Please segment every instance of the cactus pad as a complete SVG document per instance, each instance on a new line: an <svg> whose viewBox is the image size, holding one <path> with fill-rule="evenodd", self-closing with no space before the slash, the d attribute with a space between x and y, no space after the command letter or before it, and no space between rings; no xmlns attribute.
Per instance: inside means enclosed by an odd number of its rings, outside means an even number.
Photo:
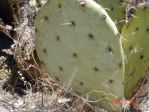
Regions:
<svg viewBox="0 0 149 112"><path fill-rule="evenodd" d="M122 66L123 64L121 44L118 31L114 23L103 8L98 4L92 0L50 0L42 9L36 20L37 36L36 48L40 59L47 70L50 76L54 78L58 83L62 83L67 86L71 82L70 89L72 86L72 91L80 95L85 96L87 93L89 96L89 100L99 100L98 103L99 104L110 112L121 109L121 107L117 105L112 105L112 100L116 98L123 98L123 68Z"/></svg>
<svg viewBox="0 0 149 112"><path fill-rule="evenodd" d="M140 8L142 7L138 8L135 14L135 18L133 18L127 25L126 23L122 30L122 34L125 38L125 40L123 42L124 51L126 55L126 63L125 68L126 66L125 77L125 97L128 98L132 97L135 94L137 86L141 83L144 78L144 77L148 71L149 63L149 54L148 50L149 46L148 41L149 43L149 21L148 23L149 17L149 8Z"/></svg>

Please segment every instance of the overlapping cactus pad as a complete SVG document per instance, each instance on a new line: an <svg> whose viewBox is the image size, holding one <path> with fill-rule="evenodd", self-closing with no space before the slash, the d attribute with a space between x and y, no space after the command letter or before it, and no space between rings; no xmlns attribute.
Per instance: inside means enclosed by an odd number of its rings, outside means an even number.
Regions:
<svg viewBox="0 0 149 112"><path fill-rule="evenodd" d="M137 86L141 83L145 75L147 74L149 65L149 49L148 51L149 45L149 8L141 7L140 8L138 7L133 19L127 24L123 27L122 32L123 35L125 39L123 42L123 45L126 56L126 63L125 82L125 97L128 98L132 97L132 95L134 95L136 91L135 91Z"/></svg>
<svg viewBox="0 0 149 112"><path fill-rule="evenodd" d="M38 54L40 58L48 72L57 82L66 84L67 87L71 82L70 88L72 88L72 91L80 95L85 96L87 93L89 96L89 100L99 100L98 104L99 104L108 110L108 111L121 110L120 106L112 104L112 100L116 98L122 98L124 93L123 88L123 64L121 44L121 40L115 24L102 7L92 0L50 0L41 11L36 21L37 33L37 40L36 45Z"/></svg>

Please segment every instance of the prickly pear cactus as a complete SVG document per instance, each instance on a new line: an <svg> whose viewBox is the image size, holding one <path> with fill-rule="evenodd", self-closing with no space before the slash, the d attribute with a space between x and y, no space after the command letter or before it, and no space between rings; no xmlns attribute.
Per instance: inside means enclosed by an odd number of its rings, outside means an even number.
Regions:
<svg viewBox="0 0 149 112"><path fill-rule="evenodd" d="M136 12L134 16L135 16L129 23L124 26L122 30L122 34L125 38L123 42L124 51L126 55L126 63L125 68L126 66L125 77L125 97L128 98L132 97L132 95L134 95L136 91L135 91L137 87L142 81L145 75L147 74L149 65L149 52L148 50L149 46L148 41L149 43L149 8L139 7L138 7Z"/></svg>
<svg viewBox="0 0 149 112"><path fill-rule="evenodd" d="M122 28L125 22L125 12L126 4L126 0L93 0L100 4L105 8L107 12L115 23L119 31L121 31Z"/></svg>
<svg viewBox="0 0 149 112"><path fill-rule="evenodd" d="M114 23L102 7L92 0L50 0L43 8L38 16L36 21L37 35L37 43L36 41L37 52L40 58L51 77L52 77L59 83L64 83L64 85L72 87L72 91L80 95L84 96L89 95L89 100L97 100L99 104L110 112L117 110L121 111L121 106L112 104L112 101L117 98L123 98L123 68L123 56L123 52L121 46L121 39Z"/></svg>

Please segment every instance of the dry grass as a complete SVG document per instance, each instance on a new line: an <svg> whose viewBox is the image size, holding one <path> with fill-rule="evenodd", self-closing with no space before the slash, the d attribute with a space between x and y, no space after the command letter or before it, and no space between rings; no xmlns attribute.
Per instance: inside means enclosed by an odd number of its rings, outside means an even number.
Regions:
<svg viewBox="0 0 149 112"><path fill-rule="evenodd" d="M8 82L6 81L8 81L12 74L11 75L6 72L4 72L0 74L2 76L7 76L7 78L5 77L1 78L0 83L1 88L0 101L0 109L3 109L3 111L11 111L9 110L16 112L27 112L25 111L32 112L40 111L47 112L105 112L104 110L89 104L87 100L68 91L64 88L55 83L49 78L40 78L33 81L34 80L30 80L25 82L24 79L21 83L23 84L21 85L17 85L17 82L14 87L13 85ZM9 92L5 91L8 89L2 89L4 85L7 82L7 87L12 87L10 88L14 90L14 93L10 91ZM6 71L8 70L3 68L3 69L0 70ZM5 105L5 109L1 107ZM24 84L25 88L21 86L23 86ZM23 93L19 92L22 91L23 91ZM20 79L21 80L21 76Z"/></svg>

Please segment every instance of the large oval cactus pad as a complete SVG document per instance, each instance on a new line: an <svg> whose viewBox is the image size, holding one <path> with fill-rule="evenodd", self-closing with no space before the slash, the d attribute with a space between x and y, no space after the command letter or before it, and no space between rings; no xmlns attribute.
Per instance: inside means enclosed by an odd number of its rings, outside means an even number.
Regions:
<svg viewBox="0 0 149 112"><path fill-rule="evenodd" d="M71 83L72 90L80 95L84 95L88 93L93 93L89 95L89 100L95 100L102 99L97 103L106 108L110 112L114 110L121 110L121 107L112 104L112 100L116 98L123 98L123 63L121 47L119 35L115 25L106 12L102 7L95 2L91 0L50 0L41 11L36 21L37 33L37 43L36 41L37 52L40 58L48 72L57 82L62 83L66 83L72 80Z"/></svg>

